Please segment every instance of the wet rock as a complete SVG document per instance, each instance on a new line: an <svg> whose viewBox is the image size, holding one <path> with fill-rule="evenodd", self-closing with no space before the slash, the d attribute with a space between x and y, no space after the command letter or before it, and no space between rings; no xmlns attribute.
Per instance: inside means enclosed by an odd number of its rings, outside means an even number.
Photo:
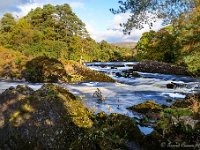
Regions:
<svg viewBox="0 0 200 150"><path fill-rule="evenodd" d="M192 104L193 106L195 102L198 102L199 104L200 98L200 94L189 94L183 99L179 99L174 102L171 106L173 108L187 108L192 107Z"/></svg>
<svg viewBox="0 0 200 150"><path fill-rule="evenodd" d="M149 100L145 102L137 105L134 105L134 106L127 108L136 112L142 113L144 114L152 112L160 112L158 111L162 110L163 107L160 105L151 100Z"/></svg>
<svg viewBox="0 0 200 150"><path fill-rule="evenodd" d="M177 87L173 84L171 83L170 83L165 86L169 89L173 89Z"/></svg>
<svg viewBox="0 0 200 150"><path fill-rule="evenodd" d="M166 99L166 102L170 103L174 101L171 99Z"/></svg>
<svg viewBox="0 0 200 150"><path fill-rule="evenodd" d="M12 96L12 102L7 102L10 98L4 96L22 91L22 95L29 92L24 92L25 88L20 86L13 90L7 90L0 95L1 98L3 96L5 100L0 102L0 126L0 149L65 149L85 131L83 130L92 127L93 122L90 118L90 111L79 101L75 99L75 96L65 89L58 87L54 85L44 85L42 88L25 97L21 99L15 99L16 97ZM27 91L31 89L27 89Z"/></svg>
<svg viewBox="0 0 200 150"><path fill-rule="evenodd" d="M141 77L139 73L135 72L133 72L132 75L132 77Z"/></svg>
<svg viewBox="0 0 200 150"><path fill-rule="evenodd" d="M131 69L129 70L124 71L120 72L117 72L115 75L119 77L126 77L124 78L130 77L128 78L132 77L136 77L135 78L141 77L139 73L136 72Z"/></svg>
<svg viewBox="0 0 200 150"><path fill-rule="evenodd" d="M158 73L167 74L184 75L189 75L190 77L191 73L189 72L188 72L186 68L173 65L173 64L166 63L153 61L143 61L133 66L133 70L138 71L152 73Z"/></svg>
<svg viewBox="0 0 200 150"><path fill-rule="evenodd" d="M2 104L4 102L9 103L9 101L16 100L21 98L25 98L23 97L30 95L35 91L29 87L25 85L18 85L16 88L12 87L12 86L4 91L1 95L0 93L0 104Z"/></svg>

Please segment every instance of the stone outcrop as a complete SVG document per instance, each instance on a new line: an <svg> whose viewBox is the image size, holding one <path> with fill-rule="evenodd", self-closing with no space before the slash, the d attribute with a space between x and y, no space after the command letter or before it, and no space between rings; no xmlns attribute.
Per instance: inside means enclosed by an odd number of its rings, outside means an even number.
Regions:
<svg viewBox="0 0 200 150"><path fill-rule="evenodd" d="M40 150L47 149L86 149L90 150L99 149L126 149L135 147L140 148L140 146L144 137L141 133L134 120L124 115L116 114L107 115L103 112L96 115L91 113L75 96L65 89L51 84L46 84L41 89L34 91L30 88L26 86L17 86L16 88L12 87L8 89L0 95L0 149L36 149Z"/></svg>
<svg viewBox="0 0 200 150"><path fill-rule="evenodd" d="M181 75L185 75L190 76L191 74L192 73L188 72L186 68L177 66L167 63L151 61L143 61L133 66L133 70L142 72L155 73L168 74Z"/></svg>
<svg viewBox="0 0 200 150"><path fill-rule="evenodd" d="M52 83L65 82L69 82L70 80L70 76L68 75L67 74L62 63L56 59L52 58L44 57L46 56L40 56L42 57L37 57L28 62L27 62L25 71L24 69L23 72L23 77L27 80L25 81L36 83Z"/></svg>
<svg viewBox="0 0 200 150"><path fill-rule="evenodd" d="M145 102L140 104L129 107L128 109L132 110L136 112L144 114L152 112L158 112L162 110L163 108L162 106L158 104L151 100L149 100Z"/></svg>
<svg viewBox="0 0 200 150"><path fill-rule="evenodd" d="M32 93L32 89L27 88L27 87L23 90L18 91L19 87L4 91L1 96L6 96L3 101L0 101L0 115L1 119L0 136L0 148L3 149L64 149L69 146L70 143L78 138L79 134L83 133L84 128L89 128L93 125L93 121L90 118L90 112L83 104L76 100L75 96L70 93L66 90L56 86L52 85L44 85L41 89ZM12 95L17 91L19 93L13 96ZM27 97L22 98L25 94ZM33 94L29 95L30 91L31 93Z"/></svg>

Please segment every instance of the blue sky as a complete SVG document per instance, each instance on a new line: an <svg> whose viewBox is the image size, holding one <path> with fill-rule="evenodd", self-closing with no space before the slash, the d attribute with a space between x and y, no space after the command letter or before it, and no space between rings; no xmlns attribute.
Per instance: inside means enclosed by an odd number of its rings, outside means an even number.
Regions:
<svg viewBox="0 0 200 150"><path fill-rule="evenodd" d="M52 5L68 3L71 6L73 10L77 15L86 25L87 29L89 32L92 38L99 42L100 41L105 40L109 42L137 42L141 36L143 32L145 32L149 31L149 29L147 25L144 29L140 30L133 29L131 35L127 36L123 35L123 34L119 25L119 23L124 22L126 21L129 15L129 14L114 15L108 10L111 8L117 8L118 6L118 0L5 0L0 0L0 15L1 15L7 12L10 12L14 14L14 16L18 16L20 17L26 15L32 8L41 7L45 4L51 3ZM153 29L157 30L161 28L161 20L158 20L155 25ZM117 29L119 30L112 30L113 28Z"/></svg>

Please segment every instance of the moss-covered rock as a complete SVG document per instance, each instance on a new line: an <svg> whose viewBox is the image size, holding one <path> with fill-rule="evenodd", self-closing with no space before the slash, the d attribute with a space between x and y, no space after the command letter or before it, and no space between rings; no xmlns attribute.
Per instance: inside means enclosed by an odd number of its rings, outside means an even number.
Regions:
<svg viewBox="0 0 200 150"><path fill-rule="evenodd" d="M23 77L27 80L25 81L36 83L52 83L63 82L67 82L70 80L70 76L68 75L67 74L62 63L56 59L52 58L44 57L46 56L40 56L42 57L37 57L28 62L27 61L26 68L23 72Z"/></svg>
<svg viewBox="0 0 200 150"><path fill-rule="evenodd" d="M115 82L115 80L108 76L104 74L90 69L85 66L73 61L71 61L61 60L65 67L65 70L70 74L72 78L71 81L74 82L80 82L84 81L85 82Z"/></svg>
<svg viewBox="0 0 200 150"><path fill-rule="evenodd" d="M139 147L140 143L144 137L141 133L135 121L127 116L116 114L107 115L103 112L96 115L92 114L75 96L65 89L51 84L46 84L41 89L34 91L26 86L17 86L17 88L11 87L0 95L1 100L0 103L0 149L74 149L86 149L90 150L97 149L128 149L133 145Z"/></svg>
<svg viewBox="0 0 200 150"><path fill-rule="evenodd" d="M132 73L132 77L135 77L138 78L142 76L137 72L133 71Z"/></svg>
<svg viewBox="0 0 200 150"><path fill-rule="evenodd" d="M0 133L0 149L65 149L82 134L84 133L84 129L92 128L93 122L90 118L91 113L81 102L75 99L75 96L65 89L58 87L54 85L44 85L42 88L34 92L30 95L26 91L33 91L28 89L18 91L18 89L20 88L11 88L10 93L8 90L3 93L4 101L0 100L0 118L1 122ZM25 98L18 98L18 96L12 97L5 97L4 95L17 91L22 95L28 94Z"/></svg>
<svg viewBox="0 0 200 150"><path fill-rule="evenodd" d="M171 74L180 75L187 75L189 76L193 74L189 72L188 72L186 68L184 67L177 66L172 64L162 62L150 61L143 61L136 64L133 66L133 70L137 71L153 73Z"/></svg>
<svg viewBox="0 0 200 150"><path fill-rule="evenodd" d="M200 94L189 94L183 99L179 99L174 102L171 106L173 108L185 108L192 107L193 103L193 102L197 101L195 102L200 102Z"/></svg>
<svg viewBox="0 0 200 150"><path fill-rule="evenodd" d="M160 105L151 100L149 100L145 102L140 104L129 107L128 109L132 110L136 112L145 114L148 113L153 112L157 112L161 111L163 107Z"/></svg>
<svg viewBox="0 0 200 150"><path fill-rule="evenodd" d="M160 114L160 119L156 121L156 125L154 127L155 129L163 140L160 144L162 144L162 142L165 142L165 144L167 144L166 142L172 143L184 143L193 144L193 142L195 142L199 141L198 135L199 133L198 128L195 128L198 126L199 120L197 120L195 119L191 108L166 108L162 110ZM167 148L169 147L164 147Z"/></svg>
<svg viewBox="0 0 200 150"><path fill-rule="evenodd" d="M134 146L139 148L144 138L139 129L137 126L136 122L132 119L128 117L123 115L117 114L106 115L106 114L102 112L98 114L93 118L94 124L94 126L89 130L87 132L82 138L78 139L73 143L72 142L73 148L71 149L80 149L80 147L83 147L83 149L103 149L101 150L108 149L127 149L131 148L129 143L135 143ZM131 147L132 150L135 147Z"/></svg>
<svg viewBox="0 0 200 150"><path fill-rule="evenodd" d="M33 89L32 89L29 87L25 85L19 85L15 88L14 87L10 87L10 88L5 90L1 95L0 93L0 104L5 103L3 102L7 103L11 103L10 101L14 100L15 101L16 101L25 97L32 94L33 93Z"/></svg>

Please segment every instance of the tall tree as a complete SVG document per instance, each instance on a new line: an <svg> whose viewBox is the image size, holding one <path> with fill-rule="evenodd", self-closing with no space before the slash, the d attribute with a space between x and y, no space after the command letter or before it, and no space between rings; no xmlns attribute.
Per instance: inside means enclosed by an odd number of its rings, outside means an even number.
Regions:
<svg viewBox="0 0 200 150"><path fill-rule="evenodd" d="M152 31L144 33L137 45L136 47L138 50L138 56L140 59L157 60L155 61L171 62L169 63L175 62L179 52L178 50L178 46L176 43L176 37L167 30L168 28L166 29L164 28L157 32L153 31Z"/></svg>
<svg viewBox="0 0 200 150"><path fill-rule="evenodd" d="M144 27L144 24L149 24L150 28L153 24L153 22L155 22L157 18L164 18L164 23L168 24L173 22L173 20L179 16L181 14L187 12L191 12L193 8L199 5L199 0L120 0L118 5L120 5L118 9L111 9L111 12L115 14L125 13L129 13L130 14L129 18L127 22L120 25L124 27L124 33L126 33L130 34L132 28L138 28L140 29Z"/></svg>
<svg viewBox="0 0 200 150"><path fill-rule="evenodd" d="M1 31L2 32L11 32L13 28L16 23L16 22L12 14L8 13L7 13L5 14L4 14L1 20L1 29L0 27Z"/></svg>

